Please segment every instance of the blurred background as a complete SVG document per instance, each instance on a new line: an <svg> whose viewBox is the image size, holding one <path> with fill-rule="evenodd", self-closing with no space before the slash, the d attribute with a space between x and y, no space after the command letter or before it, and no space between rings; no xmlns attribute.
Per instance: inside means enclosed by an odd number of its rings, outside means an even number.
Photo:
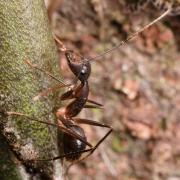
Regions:
<svg viewBox="0 0 180 180"><path fill-rule="evenodd" d="M81 54L85 57L94 57L119 43L130 35L150 22L160 15L169 7L173 8L171 13L162 20L143 32L140 36L125 45L92 63L92 73L89 80L90 90L89 98L104 104L104 110L94 110L86 109L81 112L80 117L86 118L102 122L112 126L114 130L113 132L90 157L80 163L73 166L70 170L68 175L69 179L78 180L109 180L113 179L124 180L180 180L180 70L180 14L179 0L175 1L165 0L152 1L144 0L129 1L117 0L45 0L51 25L53 32L58 35L65 46ZM106 132L106 128L97 128L90 126L82 126L85 130L89 142L96 143ZM72 82L74 76L67 67L66 60L63 53L59 52L59 64L60 70L66 82Z"/></svg>

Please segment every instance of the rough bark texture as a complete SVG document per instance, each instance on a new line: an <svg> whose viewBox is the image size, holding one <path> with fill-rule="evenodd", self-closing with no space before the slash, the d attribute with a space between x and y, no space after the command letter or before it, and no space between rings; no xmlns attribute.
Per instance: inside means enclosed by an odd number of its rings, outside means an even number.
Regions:
<svg viewBox="0 0 180 180"><path fill-rule="evenodd" d="M42 67L55 74L57 67L57 58L54 43L50 31L46 11L43 0L10 0L6 1L0 0L0 7L0 73L0 111L12 111L21 112L40 119L51 121L53 120L52 109L55 103L55 95L35 102L31 99L41 90L52 85L52 80L40 72L33 70L23 62L24 59L28 59L33 63L38 64L39 67ZM41 179L53 179L53 164L49 162L33 162L29 163L23 160L28 160L32 158L49 158L54 156L55 146L49 128L43 124L32 122L25 118L12 116L8 118L1 113L0 122L0 179L24 179L19 165L23 165L30 176L35 175ZM15 156L20 161L15 163L11 158ZM55 133L55 127L53 130Z"/></svg>

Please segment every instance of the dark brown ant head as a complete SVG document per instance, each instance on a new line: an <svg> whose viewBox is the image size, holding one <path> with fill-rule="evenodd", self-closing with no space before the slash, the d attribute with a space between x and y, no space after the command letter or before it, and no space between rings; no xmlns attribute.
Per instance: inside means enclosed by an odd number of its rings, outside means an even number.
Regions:
<svg viewBox="0 0 180 180"><path fill-rule="evenodd" d="M81 62L77 62L75 56L74 57L75 53L71 50L67 50L65 53L66 59L67 57L68 65L75 76L83 83L88 80L89 77L91 73L91 65L88 59L85 59L81 57L82 59L82 61Z"/></svg>
<svg viewBox="0 0 180 180"><path fill-rule="evenodd" d="M77 139L66 133L67 134L63 134L63 138L64 154L68 154L72 153L72 155L66 156L66 159L69 161L73 161L79 159L82 153L81 153L78 151L82 151L86 149L86 144ZM86 141L86 137L84 131L80 126L76 125L71 125L71 130L72 130L81 136L84 140L85 141ZM75 153L75 152L79 152L80 153Z"/></svg>

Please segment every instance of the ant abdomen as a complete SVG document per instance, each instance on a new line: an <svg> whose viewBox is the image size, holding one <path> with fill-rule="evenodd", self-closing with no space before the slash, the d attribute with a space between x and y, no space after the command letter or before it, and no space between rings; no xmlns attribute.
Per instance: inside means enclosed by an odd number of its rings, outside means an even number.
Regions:
<svg viewBox="0 0 180 180"><path fill-rule="evenodd" d="M89 61L90 60L82 59L82 62L75 62L74 52L71 50L67 50L65 53L66 59L67 57L68 65L69 67L75 76L83 83L88 80L89 77L91 73L91 65Z"/></svg>
<svg viewBox="0 0 180 180"><path fill-rule="evenodd" d="M75 138L70 135L66 133L64 133L63 136L63 146L64 154L67 154L66 159L69 161L73 161L79 159L82 153L79 151L82 151L86 149L86 144L76 138ZM85 141L87 140L83 129L80 126L76 125L71 125L71 130L75 131L75 132L81 136L84 140ZM72 153L72 155L67 155L71 153ZM75 153L78 152L80 153Z"/></svg>

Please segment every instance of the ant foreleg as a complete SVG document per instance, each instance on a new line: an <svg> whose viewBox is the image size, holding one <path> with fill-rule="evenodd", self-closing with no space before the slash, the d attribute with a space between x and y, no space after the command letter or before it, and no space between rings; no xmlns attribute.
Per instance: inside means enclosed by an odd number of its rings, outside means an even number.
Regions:
<svg viewBox="0 0 180 180"><path fill-rule="evenodd" d="M38 67L38 66L33 64L29 61L28 60L24 60L24 62L32 68L36 69L42 72L50 77L60 83L66 86L70 86L69 85L65 83L65 82L57 78L47 71L43 69Z"/></svg>
<svg viewBox="0 0 180 180"><path fill-rule="evenodd" d="M6 112L5 114L9 116L11 115L20 116L24 116L26 118L32 120L30 121L34 121L45 124L56 127L62 131L63 132L70 135L71 136L79 140L90 147L92 147L92 145L82 138L79 134L75 132L70 128L67 127L63 125L58 124L60 123L57 124L49 122L43 121L33 117L31 117L25 114L16 112Z"/></svg>
<svg viewBox="0 0 180 180"><path fill-rule="evenodd" d="M110 128L109 130L97 143L90 151L89 149L90 153L86 155L86 156L79 160L77 162L81 161L85 159L91 155L98 147L110 134L113 130L111 127L107 127Z"/></svg>
<svg viewBox="0 0 180 180"><path fill-rule="evenodd" d="M60 159L66 158L66 157L78 154L80 154L88 152L92 150L92 148L88 149L87 149L74 152L69 153L54 157L45 159L41 159L29 160L32 161L54 161Z"/></svg>
<svg viewBox="0 0 180 180"><path fill-rule="evenodd" d="M67 87L71 86L67 84L68 85L61 84L63 85L58 84L50 88L48 88L42 91L37 95L34 97L33 98L34 101L38 100L42 97L46 96L50 93L58 89L66 87Z"/></svg>

